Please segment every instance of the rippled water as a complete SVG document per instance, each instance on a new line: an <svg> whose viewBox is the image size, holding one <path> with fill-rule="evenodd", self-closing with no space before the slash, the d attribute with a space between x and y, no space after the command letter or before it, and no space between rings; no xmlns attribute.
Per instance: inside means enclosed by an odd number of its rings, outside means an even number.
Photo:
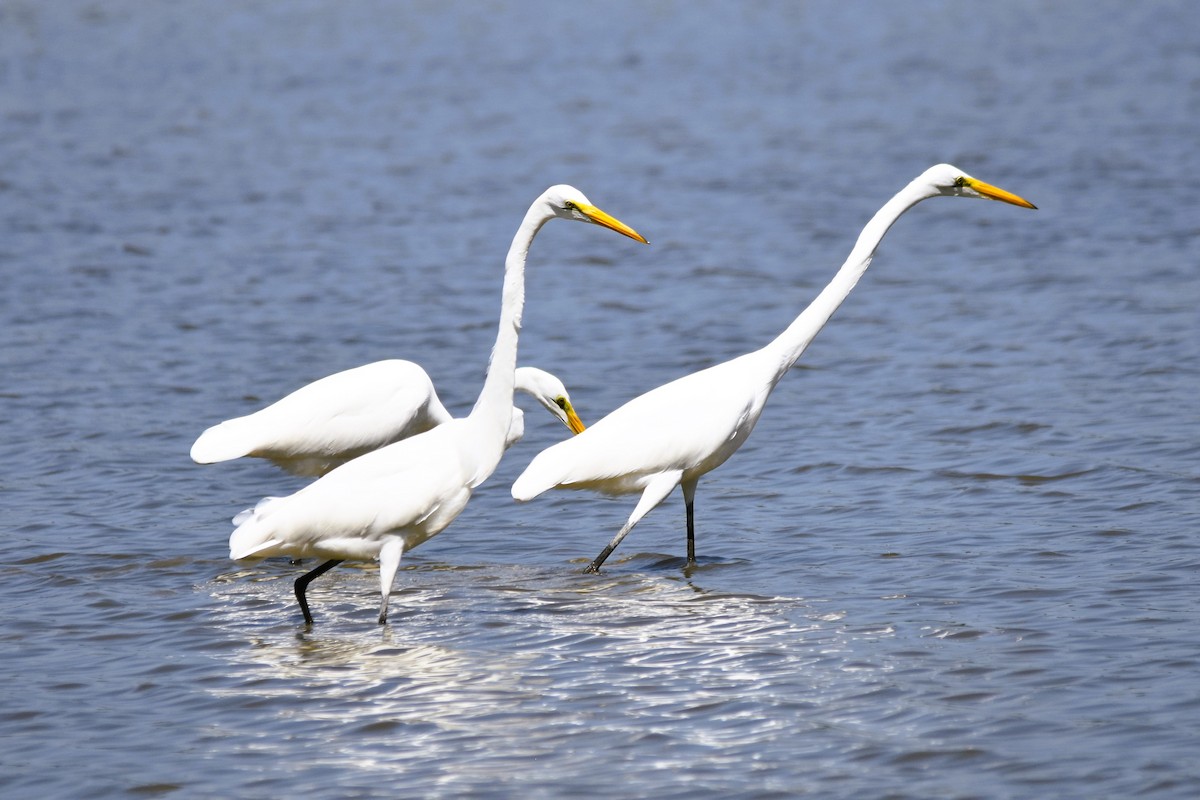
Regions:
<svg viewBox="0 0 1200 800"><path fill-rule="evenodd" d="M2 324L0 609L0 790L5 796L384 797L1193 797L1200 774L1199 470L1200 290L1193 177L1200 165L1200 15L1192 3L929 3L913 3L66 3L0 3L0 320ZM404 560L388 626L375 625L376 568L340 567L312 586L316 626L304 629L290 590L297 566L228 562L229 517L258 499L303 485L262 463L194 466L186 452L199 431L326 374L383 357L415 357L429 370L452 412L470 408L494 337L503 252L526 206L550 183L569 182L650 238L650 249L580 226L548 225L531 254L521 360L559 373L587 422L663 381L758 347L782 329L831 276L869 215L912 176L943 160L1034 200L1041 210L934 200L902 219L853 295L776 393L748 446L701 484L697 505L699 567L685 569L682 503L676 495L643 521L596 577L579 574L630 512L634 500L556 493L517 507L507 489L531 457L565 432L530 407L526 435L451 528Z"/></svg>

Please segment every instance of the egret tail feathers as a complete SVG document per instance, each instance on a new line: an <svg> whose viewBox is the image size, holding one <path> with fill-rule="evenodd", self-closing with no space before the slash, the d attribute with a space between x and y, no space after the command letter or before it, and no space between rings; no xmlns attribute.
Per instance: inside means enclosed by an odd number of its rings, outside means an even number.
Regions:
<svg viewBox="0 0 1200 800"><path fill-rule="evenodd" d="M247 549L241 550L234 549L239 546L231 536L230 553L231 560L240 560L252 558L256 555L272 548L280 544L278 540L271 538Z"/></svg>
<svg viewBox="0 0 1200 800"><path fill-rule="evenodd" d="M513 483L511 491L513 498L519 502L528 501L555 487L570 483L575 471L572 467L571 457L581 438L577 436L571 439L562 441L544 450L537 455Z"/></svg>
<svg viewBox="0 0 1200 800"><path fill-rule="evenodd" d="M532 467L536 465L536 461L520 475L511 487L511 495L517 502L526 502L540 495L554 486L554 482L532 471Z"/></svg>
<svg viewBox="0 0 1200 800"><path fill-rule="evenodd" d="M235 560L250 558L279 544L271 529L264 522L261 512L280 497L265 497L254 508L242 511L234 517L233 522L237 526L230 538L230 557Z"/></svg>
<svg viewBox="0 0 1200 800"><path fill-rule="evenodd" d="M238 513L232 520L233 524L239 526L248 520L253 516L263 511L272 503L282 498L272 496L261 498L254 508L244 510Z"/></svg>
<svg viewBox="0 0 1200 800"><path fill-rule="evenodd" d="M201 434L192 446L190 454L193 461L200 464L216 463L244 457L253 450L253 444L247 444L247 439L240 424L241 417L210 427Z"/></svg>

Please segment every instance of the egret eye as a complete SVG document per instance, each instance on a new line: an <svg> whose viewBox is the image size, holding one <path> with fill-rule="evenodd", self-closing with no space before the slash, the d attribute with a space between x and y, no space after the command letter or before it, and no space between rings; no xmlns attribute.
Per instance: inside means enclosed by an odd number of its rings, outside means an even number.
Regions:
<svg viewBox="0 0 1200 800"><path fill-rule="evenodd" d="M963 176L958 176L955 181L955 187L961 188L965 186L967 182Z"/></svg>
<svg viewBox="0 0 1200 800"><path fill-rule="evenodd" d="M567 406L567 401L565 397L559 396L554 401L559 408L566 410Z"/></svg>
<svg viewBox="0 0 1200 800"><path fill-rule="evenodd" d="M564 208L568 210L573 210L577 207L574 202L568 200L564 202Z"/></svg>

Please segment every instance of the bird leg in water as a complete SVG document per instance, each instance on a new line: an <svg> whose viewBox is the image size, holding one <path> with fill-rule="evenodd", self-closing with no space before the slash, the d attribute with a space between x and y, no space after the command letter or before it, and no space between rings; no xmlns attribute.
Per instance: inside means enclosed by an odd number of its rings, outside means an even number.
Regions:
<svg viewBox="0 0 1200 800"><path fill-rule="evenodd" d="M404 541L398 537L392 537L382 548L379 556L381 601L378 619L379 625L387 622L387 612L392 584L400 563L404 548Z"/></svg>
<svg viewBox="0 0 1200 800"><path fill-rule="evenodd" d="M686 509L687 533L687 555L686 566L692 566L696 565L695 550L694 519L694 508L693 503L688 502L685 507Z"/></svg>
<svg viewBox="0 0 1200 800"><path fill-rule="evenodd" d="M307 587L310 582L341 563L341 558L324 562L295 581L294 587L296 596L304 616L306 624L311 625L313 621L306 598Z"/></svg>
<svg viewBox="0 0 1200 800"><path fill-rule="evenodd" d="M583 572L587 573L597 573L600 567L611 553L642 517L662 502L680 482L683 470L670 470L656 475L647 485L633 512L625 524L614 538ZM695 487L693 482L693 492Z"/></svg>
<svg viewBox="0 0 1200 800"><path fill-rule="evenodd" d="M615 548L628 532L628 526L624 526L618 534L585 569L583 573L597 574L600 567Z"/></svg>
<svg viewBox="0 0 1200 800"><path fill-rule="evenodd" d="M687 558L686 565L690 567L696 565L695 552L694 511L694 498L698 481L683 481L681 486L685 502L687 537Z"/></svg>

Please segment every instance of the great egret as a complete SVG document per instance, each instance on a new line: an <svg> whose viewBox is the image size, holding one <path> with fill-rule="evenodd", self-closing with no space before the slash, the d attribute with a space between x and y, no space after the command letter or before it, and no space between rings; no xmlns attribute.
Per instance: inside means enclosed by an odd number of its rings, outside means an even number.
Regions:
<svg viewBox="0 0 1200 800"><path fill-rule="evenodd" d="M884 234L902 214L922 200L938 196L988 198L1034 209L1030 202L972 177L947 164L930 167L884 205L865 226L845 263L815 300L767 347L678 379L630 400L577 436L552 446L538 454L511 487L517 501L527 501L552 488L587 489L609 494L642 493L626 524L584 571L595 572L643 516L658 505L678 486L682 486L686 515L688 564L695 564L694 497L699 478L724 463L749 437L773 389L835 312L868 267Z"/></svg>
<svg viewBox="0 0 1200 800"><path fill-rule="evenodd" d="M410 361L393 359L375 362L330 375L306 385L253 414L228 420L205 430L191 447L192 460L206 465L248 456L268 459L291 474L317 477L352 459L396 441L424 432L453 418L441 402L425 369ZM533 367L519 367L515 374L515 389L531 395L576 434L584 429L563 383L554 375ZM524 432L523 412L515 406L508 436L508 446L520 439Z"/></svg>
<svg viewBox="0 0 1200 800"><path fill-rule="evenodd" d="M306 622L312 622L306 598L307 584L343 560L380 561L380 623L385 622L391 586L403 553L439 533L463 510L474 489L492 474L503 454L512 419L515 366L524 300L524 269L529 247L543 224L555 218L599 224L644 243L645 239L631 228L592 205L579 190L561 184L548 189L529 208L514 237L506 259L499 329L481 393L470 414L351 460L288 497L266 499L233 519L237 526L230 538L230 558L239 559L284 555L295 558L318 557L327 560L295 581L295 592Z"/></svg>

